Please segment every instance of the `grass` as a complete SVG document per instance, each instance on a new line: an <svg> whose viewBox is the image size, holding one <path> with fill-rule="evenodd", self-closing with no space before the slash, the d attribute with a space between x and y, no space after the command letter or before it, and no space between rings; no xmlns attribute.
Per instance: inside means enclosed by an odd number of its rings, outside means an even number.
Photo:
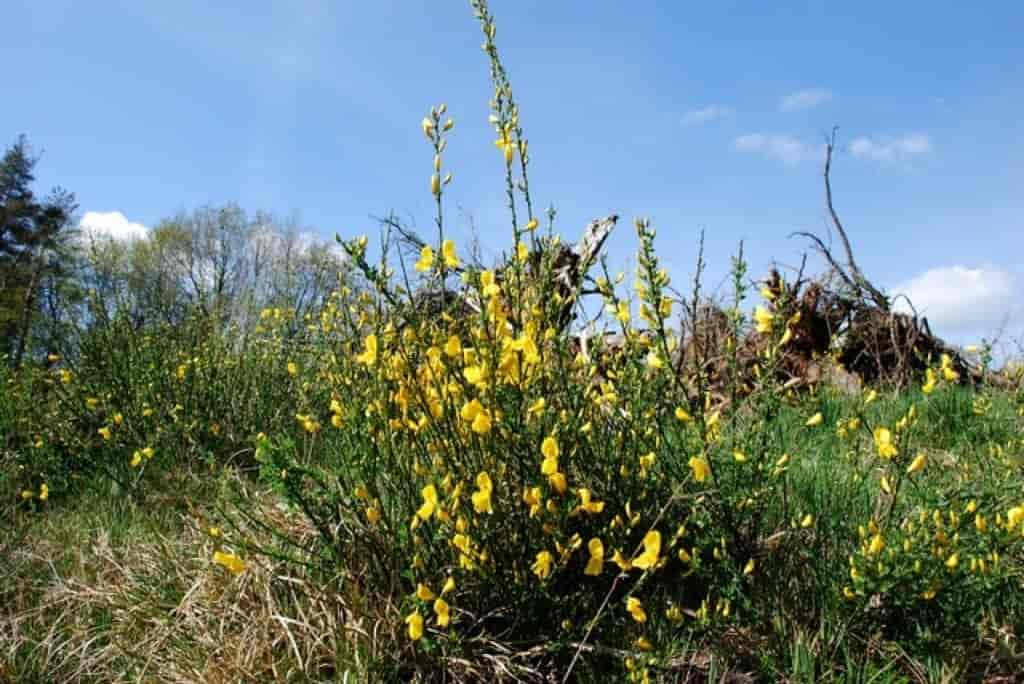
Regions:
<svg viewBox="0 0 1024 684"><path fill-rule="evenodd" d="M0 682L98 682L121 681L157 682L318 681L371 681L373 650L364 626L353 620L339 599L293 567L252 561L239 581L208 562L217 540L208 533L218 502L216 489L192 476L177 483L173 492L152 497L142 506L130 498L94 492L33 518L3 567L0 622ZM267 502L268 512L287 527L289 518Z"/></svg>

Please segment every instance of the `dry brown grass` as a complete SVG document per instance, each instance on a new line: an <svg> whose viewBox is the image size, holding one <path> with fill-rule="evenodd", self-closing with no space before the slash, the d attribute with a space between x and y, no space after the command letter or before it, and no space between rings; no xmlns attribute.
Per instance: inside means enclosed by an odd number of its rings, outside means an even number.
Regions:
<svg viewBox="0 0 1024 684"><path fill-rule="evenodd" d="M0 682L227 682L364 681L376 662L394 657L387 653L395 635L380 633L385 621L368 624L365 606L355 620L344 604L342 592L327 591L301 567L247 555L247 568L238 578L210 562L215 542L206 531L208 521L201 511L174 514L177 529L145 532L148 512L129 506L128 518L114 532L102 525L88 526L80 514L55 512L31 529L0 572ZM300 539L308 533L298 518L276 508L264 494L260 508Z"/></svg>

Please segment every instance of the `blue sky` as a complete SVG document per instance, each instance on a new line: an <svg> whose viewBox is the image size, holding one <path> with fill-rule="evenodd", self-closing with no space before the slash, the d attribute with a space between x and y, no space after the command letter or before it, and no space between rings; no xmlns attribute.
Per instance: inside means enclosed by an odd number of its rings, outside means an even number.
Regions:
<svg viewBox="0 0 1024 684"><path fill-rule="evenodd" d="M531 184L536 202L557 206L561 233L573 239L589 219L615 212L626 219L609 245L616 264L628 264L635 248L630 219L647 214L658 228L663 258L678 283L690 279L700 229L706 230L712 287L722 280L738 241L744 239L753 274L772 263L797 264L804 244L787 237L792 231L825 229L820 173L822 135L838 124L841 148L833 172L836 200L866 273L886 287L907 290L926 307L940 333L960 341L991 332L1008 313L1011 334L1024 334L1024 128L1020 114L1024 109L1024 5L1018 2L715 3L493 0L500 47L514 85L533 158ZM454 173L447 210L455 236L468 239L470 216L484 244L498 250L507 244L501 160L486 120L490 89L480 33L467 2L204 2L73 2L69 0L5 0L4 18L9 27L0 54L6 64L0 134L8 140L23 132L44 156L37 173L43 185L59 184L77 193L83 212L121 212L128 221L150 226L179 209L229 201L295 218L323 235L373 233L372 217L394 211L429 229L431 154L418 125L431 104L446 102L457 123L445 161Z"/></svg>

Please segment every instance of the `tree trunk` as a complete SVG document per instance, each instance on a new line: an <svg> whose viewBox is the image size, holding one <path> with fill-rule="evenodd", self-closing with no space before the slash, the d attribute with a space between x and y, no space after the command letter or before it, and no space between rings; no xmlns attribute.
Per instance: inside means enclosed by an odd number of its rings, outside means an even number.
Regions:
<svg viewBox="0 0 1024 684"><path fill-rule="evenodd" d="M14 355L13 364L15 369L20 368L27 346L35 304L36 296L42 269L42 258L37 255L35 262L25 294L17 343Z"/></svg>

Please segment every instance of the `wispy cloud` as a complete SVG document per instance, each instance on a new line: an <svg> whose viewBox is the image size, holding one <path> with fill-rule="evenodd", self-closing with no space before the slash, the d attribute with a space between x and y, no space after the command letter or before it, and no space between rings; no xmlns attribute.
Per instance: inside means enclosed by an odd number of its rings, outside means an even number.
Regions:
<svg viewBox="0 0 1024 684"><path fill-rule="evenodd" d="M120 211L102 212L89 211L85 213L80 222L79 226L84 236L92 240L106 238L118 241L142 239L148 235L148 229L143 224L129 221Z"/></svg>
<svg viewBox="0 0 1024 684"><path fill-rule="evenodd" d="M932 152L934 147L929 136L919 133L915 133L897 137L887 137L881 138L859 137L851 142L849 148L851 155L859 159L872 161L884 164L905 163L913 159Z"/></svg>
<svg viewBox="0 0 1024 684"><path fill-rule="evenodd" d="M700 126L725 117L731 115L731 109L718 105L710 105L705 107L687 112L681 119L681 123L685 126Z"/></svg>
<svg viewBox="0 0 1024 684"><path fill-rule="evenodd" d="M1015 288L1013 276L1008 272L994 268L970 268L961 264L931 269L893 288L892 295L901 294L909 298L918 314L925 316L941 336L941 330L954 331L970 328L997 328L1013 308ZM896 309L907 311L911 308L900 298L896 303Z"/></svg>
<svg viewBox="0 0 1024 684"><path fill-rule="evenodd" d="M801 162L821 158L822 144L810 144L789 136L784 135L755 133L741 136L734 139L732 143L733 148L738 151L759 154L768 159L780 161L787 165L795 165Z"/></svg>
<svg viewBox="0 0 1024 684"><path fill-rule="evenodd" d="M833 95L830 90L818 88L800 90L783 97L780 106L781 110L787 112L809 109L829 101L833 99Z"/></svg>

